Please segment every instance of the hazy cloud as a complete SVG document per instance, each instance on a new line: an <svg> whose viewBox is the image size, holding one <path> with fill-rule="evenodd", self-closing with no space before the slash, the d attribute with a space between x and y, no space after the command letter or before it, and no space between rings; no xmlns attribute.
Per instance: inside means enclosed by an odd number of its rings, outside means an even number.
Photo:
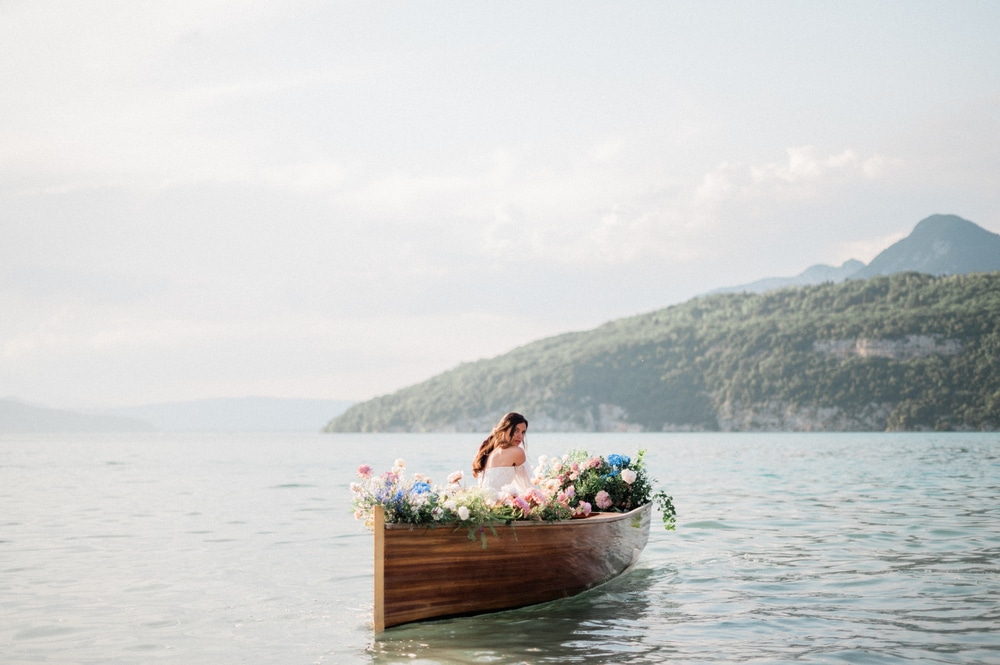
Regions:
<svg viewBox="0 0 1000 665"><path fill-rule="evenodd" d="M999 12L987 6L873 5L859 21L856 6L781 3L779 12L661 3L507 6L234 2L41 2L0 4L0 298L0 392L63 407L79 403L119 404L244 394L359 399L396 389L468 360L500 353L534 339L670 304L727 284L799 272L813 263L868 259L929 214L953 212L1000 231L1000 87L997 82Z"/></svg>

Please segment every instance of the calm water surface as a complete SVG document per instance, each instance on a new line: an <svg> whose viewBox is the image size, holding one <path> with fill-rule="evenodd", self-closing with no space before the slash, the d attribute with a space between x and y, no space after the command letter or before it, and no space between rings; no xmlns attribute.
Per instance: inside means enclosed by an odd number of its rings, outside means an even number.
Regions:
<svg viewBox="0 0 1000 665"><path fill-rule="evenodd" d="M480 438L473 435L147 435L10 435L0 440L0 663L721 663L1000 663L1000 438L995 434L680 434L529 435L529 458L581 448L597 453L632 454L645 447L651 474L674 496L679 515L677 532L655 529L636 570L576 598L503 613L399 627L374 640L371 629L372 536L350 517L348 484L361 461L385 470L399 457L438 480L467 464Z"/></svg>

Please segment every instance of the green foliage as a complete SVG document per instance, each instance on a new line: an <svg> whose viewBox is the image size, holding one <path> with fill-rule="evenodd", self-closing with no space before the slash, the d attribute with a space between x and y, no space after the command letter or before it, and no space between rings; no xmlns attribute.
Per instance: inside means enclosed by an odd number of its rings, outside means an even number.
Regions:
<svg viewBox="0 0 1000 665"><path fill-rule="evenodd" d="M721 294L609 323L590 331L567 334L534 342L502 356L463 365L420 384L352 407L328 426L328 431L416 431L449 428L485 430L503 413L514 408L532 418L546 417L577 429L597 429L604 408L619 407L621 421L647 431L681 428L701 430L754 428L724 420L735 408L760 412L771 405L798 410L822 409L843 414L843 429L1000 429L1000 272L938 277L914 273L754 294ZM917 337L954 345L954 351L941 350L893 357L884 353L829 352L831 345L860 341L904 342Z"/></svg>
<svg viewBox="0 0 1000 665"><path fill-rule="evenodd" d="M676 510L673 504L673 498L662 491L658 491L651 497L661 512L664 525L666 530L676 530Z"/></svg>
<svg viewBox="0 0 1000 665"><path fill-rule="evenodd" d="M575 487L576 502L585 501L598 509L625 512L650 502L650 496L652 491L651 480L644 471L643 458L644 450L638 453L635 462L626 456L614 454L606 457L590 456L581 450L570 454L570 463L576 463L580 469L578 479L565 481L567 485L571 484ZM602 491L607 492L608 507L599 505L598 494ZM627 471L632 471L631 481L626 480Z"/></svg>

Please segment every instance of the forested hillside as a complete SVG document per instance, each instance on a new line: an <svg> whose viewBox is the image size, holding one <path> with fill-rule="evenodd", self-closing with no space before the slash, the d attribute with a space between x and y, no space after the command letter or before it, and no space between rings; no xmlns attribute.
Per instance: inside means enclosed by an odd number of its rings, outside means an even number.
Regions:
<svg viewBox="0 0 1000 665"><path fill-rule="evenodd" d="M329 424L326 431L486 431L508 409L524 412L534 430L660 431L665 430L804 430L1000 430L1000 272L936 277L913 272L868 279L782 290L761 294L719 294L603 325L597 329L540 340L498 357L465 364L417 385L354 406Z"/></svg>

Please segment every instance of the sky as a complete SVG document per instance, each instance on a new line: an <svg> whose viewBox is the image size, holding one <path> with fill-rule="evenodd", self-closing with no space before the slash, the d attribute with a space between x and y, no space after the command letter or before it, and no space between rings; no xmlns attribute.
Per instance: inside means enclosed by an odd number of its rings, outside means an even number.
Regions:
<svg viewBox="0 0 1000 665"><path fill-rule="evenodd" d="M470 361L499 355L531 341L682 302L711 290L857 259L867 262L930 214L955 214L1000 233L1000 3L962 1L561 2L97 1L0 0L0 394L59 408L101 408L206 398L251 396L359 400L393 392Z"/></svg>

